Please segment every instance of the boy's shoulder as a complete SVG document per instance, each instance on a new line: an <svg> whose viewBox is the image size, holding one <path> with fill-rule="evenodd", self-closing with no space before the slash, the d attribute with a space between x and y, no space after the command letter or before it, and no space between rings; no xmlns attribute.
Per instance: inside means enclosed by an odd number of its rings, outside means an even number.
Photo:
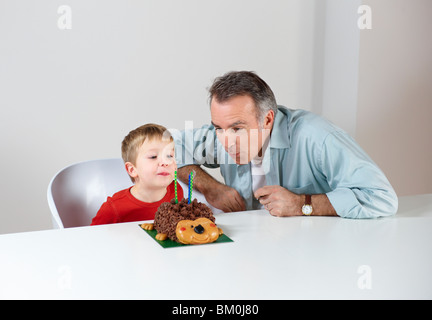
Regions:
<svg viewBox="0 0 432 320"><path fill-rule="evenodd" d="M121 190L115 193L111 196L108 196L106 201L102 204L96 215L92 220L91 226L92 225L106 224L122 222L121 217L123 213L123 209L129 210L129 206L130 200L128 200L128 195L130 188L126 188L128 189Z"/></svg>
<svg viewBox="0 0 432 320"><path fill-rule="evenodd" d="M114 201L125 200L123 199L128 198L128 194L130 193L130 188L132 187L130 187L123 190L121 190L115 193L110 197L108 197L107 201Z"/></svg>

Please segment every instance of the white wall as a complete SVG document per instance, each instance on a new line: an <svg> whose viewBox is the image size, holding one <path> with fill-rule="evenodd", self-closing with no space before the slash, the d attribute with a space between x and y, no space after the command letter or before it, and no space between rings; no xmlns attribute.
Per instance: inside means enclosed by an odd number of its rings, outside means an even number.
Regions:
<svg viewBox="0 0 432 320"><path fill-rule="evenodd" d="M0 0L0 143L2 150L0 161L0 233L45 229L51 227L50 215L46 199L46 189L51 178L60 169L72 163L89 159L120 156L120 142L131 129L148 122L156 122L171 128L184 128L184 120L192 120L197 127L210 121L206 89L215 77L232 70L254 70L268 82L275 92L279 103L292 107L310 108L312 101L313 58L315 1L309 0L235 0L128 0L20 1ZM72 11L72 30L59 30L57 22L61 15L56 12L61 5L69 5Z"/></svg>
<svg viewBox="0 0 432 320"><path fill-rule="evenodd" d="M316 10L314 38L314 58L313 99L312 110L323 115L351 134L386 174L399 196L427 193L432 193L432 127L430 123L432 116L432 38L430 34L432 27L432 0L323 0L316 3ZM371 10L372 29L359 29L357 23L364 11L358 12L359 5L368 5Z"/></svg>
<svg viewBox="0 0 432 320"><path fill-rule="evenodd" d="M432 192L430 126L432 98L431 75L430 0L378 0L362 1L372 6L373 30L356 30L358 0L221 0L84 0L64 1L0 0L0 143L2 150L0 161L0 233L16 232L52 228L46 198L46 191L49 181L58 170L77 161L120 156L120 142L130 130L144 123L156 122L171 128L183 129L185 121L193 121L196 127L210 121L206 89L215 77L232 70L254 70L267 81L274 91L279 103L292 108L303 108L320 113L352 134L381 167L400 194ZM57 9L66 3L72 10L72 30L59 30Z"/></svg>
<svg viewBox="0 0 432 320"><path fill-rule="evenodd" d="M313 83L314 87L312 111L322 115L342 128L355 138L356 131L357 98L360 31L357 25L358 16L358 8L362 0L323 0L316 3L316 8L314 42L314 62L315 62Z"/></svg>
<svg viewBox="0 0 432 320"><path fill-rule="evenodd" d="M432 41L431 33L432 29L432 0L369 0L363 2L372 8L372 30L361 31L358 100L357 132L356 138L371 156L382 168L389 178L399 196L423 193L432 193Z"/></svg>

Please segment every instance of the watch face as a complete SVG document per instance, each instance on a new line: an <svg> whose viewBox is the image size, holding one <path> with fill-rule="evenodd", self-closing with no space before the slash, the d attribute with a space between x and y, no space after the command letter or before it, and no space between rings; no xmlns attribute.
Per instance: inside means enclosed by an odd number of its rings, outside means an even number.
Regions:
<svg viewBox="0 0 432 320"><path fill-rule="evenodd" d="M302 213L305 215L309 215L313 213L312 212L313 210L311 205L303 205L302 209Z"/></svg>

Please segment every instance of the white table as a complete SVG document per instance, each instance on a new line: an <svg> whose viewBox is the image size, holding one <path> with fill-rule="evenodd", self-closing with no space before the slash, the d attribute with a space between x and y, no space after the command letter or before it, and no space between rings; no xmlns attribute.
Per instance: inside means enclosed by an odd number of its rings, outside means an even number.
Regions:
<svg viewBox="0 0 432 320"><path fill-rule="evenodd" d="M352 220L333 217L310 217L276 218L263 211L215 214L217 223L234 242L164 249L135 223L76 228L0 235L0 299L18 298L55 299L111 299L297 299L432 299L432 194L400 198L399 212L395 217L372 220ZM202 286L212 289L203 291Z"/></svg>

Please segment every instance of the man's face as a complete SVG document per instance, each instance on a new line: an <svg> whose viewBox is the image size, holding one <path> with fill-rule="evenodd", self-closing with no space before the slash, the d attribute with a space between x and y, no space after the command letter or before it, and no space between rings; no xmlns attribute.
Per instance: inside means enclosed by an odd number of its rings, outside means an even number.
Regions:
<svg viewBox="0 0 432 320"><path fill-rule="evenodd" d="M257 117L255 103L251 97L247 95L233 97L227 101L219 103L214 97L211 102L211 113L212 123L215 127L217 136L228 154L235 160L236 164L246 164L259 155L263 145L269 136L272 128L274 117L273 111L269 111L265 117L262 124L258 122Z"/></svg>

